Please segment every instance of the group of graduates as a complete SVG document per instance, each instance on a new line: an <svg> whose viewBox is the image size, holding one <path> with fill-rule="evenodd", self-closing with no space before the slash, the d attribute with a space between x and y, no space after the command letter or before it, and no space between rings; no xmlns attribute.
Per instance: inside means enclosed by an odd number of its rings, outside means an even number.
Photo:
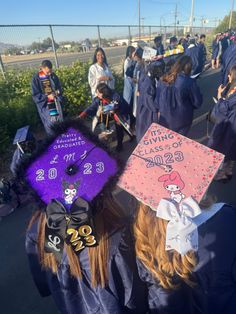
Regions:
<svg viewBox="0 0 236 314"><path fill-rule="evenodd" d="M105 148L84 125L83 119L87 116L93 117L93 129L100 125L102 131L110 131L114 119L117 138L117 151L122 151L124 132L128 133L133 141L135 133L138 143L152 123L157 123L187 137L193 121L193 112L202 105L203 99L196 78L203 70L206 61L205 34L196 38L187 36L179 41L175 36L171 37L169 46L164 50L161 35L154 39L156 55L152 60L143 61L143 48L128 46L124 69L124 92L122 97L114 89L114 79L102 48L96 49L93 62L90 68L88 80L91 88L92 104L73 121L56 130L52 125L63 120L63 99L59 78L53 73L51 62L46 60L42 64L41 70L33 76L32 87L33 97L47 134L54 138L54 143L70 136L71 129L80 134L83 141L91 144L90 150L84 150L79 144L76 148L80 158L60 173L62 176L58 180L64 184L63 176L79 179L65 188L66 201L71 194L71 207L53 194L51 203L38 206L40 210L35 213L27 229L26 248L34 280L42 296L52 295L61 314L123 314L127 313L142 314L152 313L195 314L234 314L236 307L236 251L235 240L236 209L223 203L215 204L215 200L206 195L200 206L211 213L198 228L198 249L192 249L182 253L175 250L167 250L166 243L168 228L167 221L145 203L138 200L124 210L115 199L115 186L122 169L116 170L112 181L109 167L97 168L97 172L104 178L105 189L96 189L100 181L95 179L91 185L80 184L81 180L87 180L89 172L80 172L81 165L93 158L98 162L102 151L107 152ZM215 122L208 146L226 155L225 163L218 174L218 179L228 180L233 172L233 162L236 156L236 45L231 44L222 56L223 83L218 90L218 100L211 115ZM95 247L86 246L78 255L73 248L79 243L78 234L68 242L63 233L69 225L80 223L84 219L93 219L98 243ZM46 146L31 162L29 167L40 165L40 158L47 160L47 155L52 151L50 139ZM39 179L33 186L41 200L50 192L47 184L42 184L38 193ZM24 164L24 168L18 163L16 172L27 176L28 185L34 172ZM90 242L92 233L86 229L78 229ZM171 175L167 185L178 184L181 180L176 176L172 181ZM167 208L160 202L160 206L171 214L172 208ZM93 198L85 200L87 194L93 194ZM59 249L61 238L64 246ZM62 254L58 262L58 251ZM54 159L50 161L56 164L58 160ZM56 190L52 184L52 191Z"/></svg>
<svg viewBox="0 0 236 314"><path fill-rule="evenodd" d="M227 32L216 34L214 39L212 43L212 68L219 68L219 66L222 60L222 58L225 52L230 45L235 43L236 41L236 32L229 30L225 31Z"/></svg>

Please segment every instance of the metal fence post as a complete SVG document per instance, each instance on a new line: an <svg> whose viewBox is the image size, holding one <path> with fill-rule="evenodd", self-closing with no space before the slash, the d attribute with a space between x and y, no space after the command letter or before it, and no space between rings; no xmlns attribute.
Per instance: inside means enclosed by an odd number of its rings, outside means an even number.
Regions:
<svg viewBox="0 0 236 314"><path fill-rule="evenodd" d="M133 44L132 43L131 31L131 27L129 25L128 27L129 41L129 45Z"/></svg>
<svg viewBox="0 0 236 314"><path fill-rule="evenodd" d="M53 33L52 27L53 26L49 25L51 35L52 47L54 54L55 61L56 67L57 68L59 68L59 64L57 55L56 51L54 38Z"/></svg>
<svg viewBox="0 0 236 314"><path fill-rule="evenodd" d="M168 27L164 26L164 49L166 46L167 32L167 28Z"/></svg>
<svg viewBox="0 0 236 314"><path fill-rule="evenodd" d="M5 81L6 78L5 75L5 71L4 66L1 55L0 53L0 67L2 74L2 75Z"/></svg>
<svg viewBox="0 0 236 314"><path fill-rule="evenodd" d="M151 36L151 26L149 26L149 41L150 43L152 39Z"/></svg>
<svg viewBox="0 0 236 314"><path fill-rule="evenodd" d="M100 31L100 27L98 24L97 28L98 34L98 44L100 48L101 46L101 40Z"/></svg>

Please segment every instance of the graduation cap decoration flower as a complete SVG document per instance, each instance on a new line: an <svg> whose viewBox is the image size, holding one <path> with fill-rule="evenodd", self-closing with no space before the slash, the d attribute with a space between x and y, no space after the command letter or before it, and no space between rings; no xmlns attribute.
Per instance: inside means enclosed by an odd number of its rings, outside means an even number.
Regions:
<svg viewBox="0 0 236 314"><path fill-rule="evenodd" d="M27 184L36 192L38 197L44 204L46 208L46 214L47 220L45 234L45 251L52 252L60 259L62 253L64 241L70 244L77 254L86 246L93 246L97 244L93 221L93 211L92 204L93 200L101 194L106 186L115 181L119 168L117 161L97 139L84 125L81 121L72 120L59 124L54 128L55 136L49 139L33 157L24 165L20 175L25 177Z"/></svg>

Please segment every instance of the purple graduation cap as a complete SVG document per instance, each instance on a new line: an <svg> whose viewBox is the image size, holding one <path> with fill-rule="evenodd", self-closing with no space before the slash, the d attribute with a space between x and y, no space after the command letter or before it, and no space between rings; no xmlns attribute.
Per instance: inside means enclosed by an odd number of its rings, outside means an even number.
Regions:
<svg viewBox="0 0 236 314"><path fill-rule="evenodd" d="M56 125L54 129L55 136L49 139L39 151L26 164L21 166L19 174L23 175L28 184L37 194L40 199L46 206L46 215L47 221L45 229L45 251L53 253L60 262L65 242L71 246L77 254L86 247L90 247L97 244L96 233L93 218L93 206L91 201L102 192L105 185L109 184L109 188L118 176L119 167L117 162L91 132L86 128L80 120L71 120L66 122Z"/></svg>
<svg viewBox="0 0 236 314"><path fill-rule="evenodd" d="M92 140L84 134L84 128L80 128L79 126L65 128L62 133L59 133L31 163L26 169L26 179L29 184L37 193L40 198L44 203L49 204L52 199L58 199L68 210L76 198L80 197L89 202L93 200L101 191L110 178L116 175L118 168L116 160L96 142Z"/></svg>

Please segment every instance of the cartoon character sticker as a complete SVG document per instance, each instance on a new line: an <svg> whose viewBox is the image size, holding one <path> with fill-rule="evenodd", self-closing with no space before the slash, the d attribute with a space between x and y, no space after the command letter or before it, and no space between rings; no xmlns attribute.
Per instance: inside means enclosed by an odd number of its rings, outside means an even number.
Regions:
<svg viewBox="0 0 236 314"><path fill-rule="evenodd" d="M76 195L78 191L78 187L80 186L81 180L79 180L73 183L70 183L64 180L62 181L63 193L64 194L63 196L66 204L72 204L73 202L73 200Z"/></svg>
<svg viewBox="0 0 236 314"><path fill-rule="evenodd" d="M169 174L163 175L160 177L158 179L159 182L163 182L163 186L170 194L170 198L178 203L180 203L185 197L185 196L181 191L184 189L185 185L185 184L181 178L179 173L176 171L174 171Z"/></svg>

